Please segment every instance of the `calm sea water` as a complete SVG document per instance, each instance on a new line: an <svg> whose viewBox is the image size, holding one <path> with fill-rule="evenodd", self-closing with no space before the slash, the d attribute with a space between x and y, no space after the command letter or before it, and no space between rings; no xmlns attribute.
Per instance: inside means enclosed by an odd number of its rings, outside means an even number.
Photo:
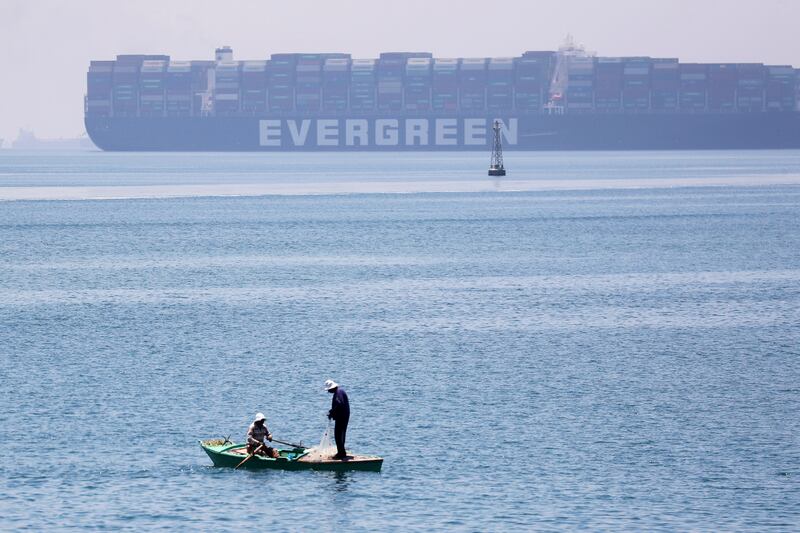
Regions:
<svg viewBox="0 0 800 533"><path fill-rule="evenodd" d="M0 154L0 198L81 198L85 200L0 201L0 528L180 529L505 530L798 530L800 515L800 152L557 154L508 154L509 181L486 181L484 154L367 154L356 171L354 155L164 154L9 154ZM382 473L244 472L213 468L196 440L232 434L240 440L256 410L265 411L276 438L315 443L325 429L329 396L320 390L326 378L336 378L349 392L353 413L347 439L350 450L385 456ZM320 194L363 190L385 194ZM239 197L212 196L237 189Z"/></svg>

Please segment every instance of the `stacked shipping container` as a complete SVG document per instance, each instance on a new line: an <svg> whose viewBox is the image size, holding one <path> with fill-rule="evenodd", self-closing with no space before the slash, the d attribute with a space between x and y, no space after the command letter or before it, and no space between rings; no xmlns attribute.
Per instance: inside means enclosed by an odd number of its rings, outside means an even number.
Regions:
<svg viewBox="0 0 800 533"><path fill-rule="evenodd" d="M380 54L377 67L377 97L378 109L382 111L399 111L403 109L404 78L407 59L431 59L433 54L414 52L389 52ZM416 87L421 91L425 91L420 85Z"/></svg>
<svg viewBox="0 0 800 533"><path fill-rule="evenodd" d="M516 64L514 92L515 92L515 108L522 112L540 112L546 102L550 84L555 53L547 51L542 52L534 51L529 51L524 53L522 57L517 59Z"/></svg>
<svg viewBox="0 0 800 533"><path fill-rule="evenodd" d="M614 112L619 111L622 106L623 78L624 66L622 58L612 58L598 58L596 62L595 71L595 106L598 111L610 111Z"/></svg>
<svg viewBox="0 0 800 533"><path fill-rule="evenodd" d="M401 53L381 53L379 59L377 69L377 99L378 109L382 111L400 111L402 108L403 92L403 77L405 66L405 56Z"/></svg>
<svg viewBox="0 0 800 533"><path fill-rule="evenodd" d="M315 113L319 111L321 106L322 72L322 68L324 59L322 54L300 54L297 58L295 81L295 95L296 101L294 109L301 113Z"/></svg>
<svg viewBox="0 0 800 533"><path fill-rule="evenodd" d="M114 116L138 116L138 87L139 71L145 56L128 56L118 56L113 68L112 81L113 86L112 95L112 112Z"/></svg>
<svg viewBox="0 0 800 533"><path fill-rule="evenodd" d="M112 99L112 78L115 61L91 61L89 70L87 74L87 88L86 107L85 111L88 116L110 116L112 113L111 105Z"/></svg>
<svg viewBox="0 0 800 533"><path fill-rule="evenodd" d="M487 108L491 110L506 111L513 109L514 95L513 91L514 75L514 58L494 58L489 61L488 70L487 97Z"/></svg>
<svg viewBox="0 0 800 533"><path fill-rule="evenodd" d="M707 104L708 80L708 66L704 64L688 63L690 64L680 64L679 70L680 74L679 83L679 106L682 111L702 111L706 110Z"/></svg>
<svg viewBox="0 0 800 533"><path fill-rule="evenodd" d="M623 89L622 94L623 106L626 111L646 111L650 109L651 68L652 63L651 58L647 57L630 57L624 58L623 67Z"/></svg>
<svg viewBox="0 0 800 533"><path fill-rule="evenodd" d="M755 63L723 64L679 63L676 58L559 56L554 52L526 52L518 58L433 59L430 53L393 52L381 54L379 60L363 59L352 60L348 54L273 54L269 60L234 62L230 48L217 49L217 61L171 61L164 55L119 55L115 61L92 61L87 76L86 116L117 116L170 117L214 115L227 116L266 116L270 114L363 113L457 113L500 112L540 113L547 103L557 56L565 60L566 84L556 84L568 113L597 112L610 113L633 112L787 112L800 108L800 77L797 70L789 66L767 66Z"/></svg>
<svg viewBox="0 0 800 533"><path fill-rule="evenodd" d="M416 112L429 111L431 104L432 68L432 58L408 58L406 64L404 88L404 98L405 108L407 111Z"/></svg>
<svg viewBox="0 0 800 533"><path fill-rule="evenodd" d="M727 112L735 110L736 104L736 91L738 83L737 69L735 64L710 64L708 67L708 106L709 110L717 112Z"/></svg>
<svg viewBox="0 0 800 533"><path fill-rule="evenodd" d="M240 100L241 64L237 61L221 61L217 63L214 71L215 75L214 88L214 110L217 116L229 116L238 114L240 110Z"/></svg>
<svg viewBox="0 0 800 533"><path fill-rule="evenodd" d="M165 77L165 85L166 115L174 117L189 116L192 114L192 66L190 61L170 61L167 66Z"/></svg>
<svg viewBox="0 0 800 533"><path fill-rule="evenodd" d="M790 66L767 66L766 99L766 107L767 111L790 111L795 109L795 70Z"/></svg>
<svg viewBox="0 0 800 533"><path fill-rule="evenodd" d="M487 79L486 64L486 59L480 58L466 58L461 60L459 75L459 101L460 109L466 111L483 111L485 108Z"/></svg>
<svg viewBox="0 0 800 533"><path fill-rule="evenodd" d="M267 66L268 90L268 100L270 112L291 112L294 107L295 96L294 92L296 68L296 54L272 54Z"/></svg>
<svg viewBox="0 0 800 533"><path fill-rule="evenodd" d="M796 96L795 100L796 104L795 109L800 112L800 69L795 69L795 88Z"/></svg>
<svg viewBox="0 0 800 533"><path fill-rule="evenodd" d="M267 109L267 73L266 71L267 61L243 61L241 77L241 91L242 111L247 114L258 115L263 115Z"/></svg>
<svg viewBox="0 0 800 533"><path fill-rule="evenodd" d="M736 108L741 112L759 112L764 110L765 106L764 93L765 95L765 77L766 71L763 64L737 64L737 93Z"/></svg>
<svg viewBox="0 0 800 533"><path fill-rule="evenodd" d="M323 71L322 104L324 112L343 112L347 110L348 106L348 92L350 77L351 76L350 69L351 60L347 58L327 58L323 66Z"/></svg>
<svg viewBox="0 0 800 533"><path fill-rule="evenodd" d="M144 60L140 71L139 94L139 107L141 116L163 116L165 113L165 82L166 70L168 62L164 60Z"/></svg>
<svg viewBox="0 0 800 533"><path fill-rule="evenodd" d="M657 111L674 112L678 107L680 83L680 72L679 63L676 58L653 58L651 66L650 97L651 105L651 110Z"/></svg>
<svg viewBox="0 0 800 533"><path fill-rule="evenodd" d="M111 113L115 116L138 116L141 110L140 105L140 96L141 92L140 81L140 76L143 63L153 61L160 62L163 67L169 60L169 56L161 55L118 55L115 62L113 63L111 81L112 85L111 98ZM150 68L157 68L152 64L148 63ZM148 85L153 81L148 76ZM153 109L149 108L146 112L150 113Z"/></svg>
<svg viewBox="0 0 800 533"><path fill-rule="evenodd" d="M432 107L434 111L454 112L458 110L459 72L459 59L434 59L432 75Z"/></svg>
<svg viewBox="0 0 800 533"><path fill-rule="evenodd" d="M371 111L375 109L376 105L377 74L376 69L376 61L371 59L353 59L351 66L350 97L350 106L351 110L361 112Z"/></svg>
<svg viewBox="0 0 800 533"><path fill-rule="evenodd" d="M594 109L594 86L595 68L594 57L569 57L568 72L568 83L565 97L567 110L574 112L582 112Z"/></svg>

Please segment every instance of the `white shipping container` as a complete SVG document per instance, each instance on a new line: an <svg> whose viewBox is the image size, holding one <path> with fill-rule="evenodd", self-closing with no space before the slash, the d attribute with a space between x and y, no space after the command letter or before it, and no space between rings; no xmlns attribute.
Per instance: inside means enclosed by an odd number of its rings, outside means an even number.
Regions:
<svg viewBox="0 0 800 533"><path fill-rule="evenodd" d="M170 72L190 72L191 68L191 61L170 61L167 71Z"/></svg>
<svg viewBox="0 0 800 533"><path fill-rule="evenodd" d="M461 60L461 69L474 71L485 70L486 66L486 60L483 58L466 58Z"/></svg>
<svg viewBox="0 0 800 533"><path fill-rule="evenodd" d="M346 71L350 65L350 60L346 59L340 59L332 58L326 60L324 65L323 70L327 72L337 72Z"/></svg>
<svg viewBox="0 0 800 533"><path fill-rule="evenodd" d="M489 70L513 70L513 58L492 58L489 63Z"/></svg>
<svg viewBox="0 0 800 533"><path fill-rule="evenodd" d="M258 72L266 70L266 61L245 61L243 64L243 72Z"/></svg>
<svg viewBox="0 0 800 533"><path fill-rule="evenodd" d="M454 70L458 68L458 59L446 58L436 59L433 66L434 70Z"/></svg>
<svg viewBox="0 0 800 533"><path fill-rule="evenodd" d="M155 62L146 62L142 65L141 72L144 73L159 73L164 70L165 62L157 61L159 62L153 61Z"/></svg>
<svg viewBox="0 0 800 533"><path fill-rule="evenodd" d="M431 58L409 58L406 63L407 67L412 66L422 67L422 68L430 66L431 62Z"/></svg>

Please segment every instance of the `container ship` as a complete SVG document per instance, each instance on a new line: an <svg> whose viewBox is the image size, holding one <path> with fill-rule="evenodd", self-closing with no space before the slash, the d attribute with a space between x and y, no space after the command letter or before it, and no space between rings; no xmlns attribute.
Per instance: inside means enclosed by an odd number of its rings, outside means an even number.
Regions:
<svg viewBox="0 0 800 533"><path fill-rule="evenodd" d="M111 61L91 61L87 76L84 125L93 142L103 150L124 151L463 150L488 150L495 121L499 122L503 145L508 150L765 149L800 148L800 71L791 66L756 63L684 63L675 58L629 57L598 57L569 41L556 51L526 51L518 57L490 58L435 58L427 52L387 52L374 59L356 59L345 53L308 53L274 54L265 60L236 61L229 46L216 49L214 60L180 61L165 55L119 55Z"/></svg>

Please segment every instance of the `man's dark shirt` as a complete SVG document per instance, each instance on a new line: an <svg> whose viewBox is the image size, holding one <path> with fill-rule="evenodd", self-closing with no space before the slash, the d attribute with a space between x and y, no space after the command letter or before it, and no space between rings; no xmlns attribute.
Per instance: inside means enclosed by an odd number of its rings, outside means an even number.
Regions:
<svg viewBox="0 0 800 533"><path fill-rule="evenodd" d="M333 419L339 421L339 420L344 421L349 419L350 413L349 401L345 390L340 387L333 394L330 414Z"/></svg>

